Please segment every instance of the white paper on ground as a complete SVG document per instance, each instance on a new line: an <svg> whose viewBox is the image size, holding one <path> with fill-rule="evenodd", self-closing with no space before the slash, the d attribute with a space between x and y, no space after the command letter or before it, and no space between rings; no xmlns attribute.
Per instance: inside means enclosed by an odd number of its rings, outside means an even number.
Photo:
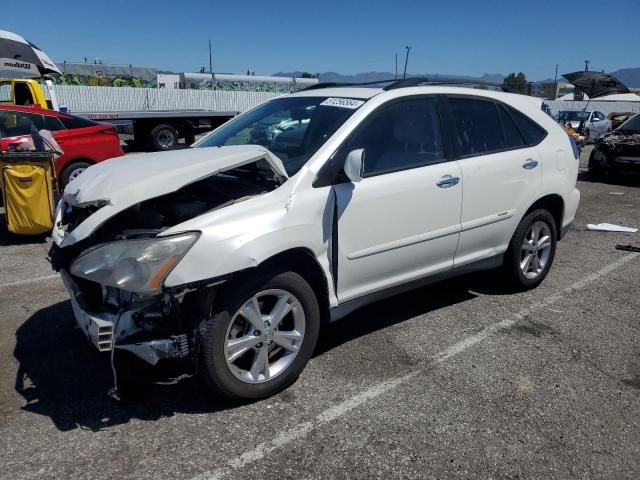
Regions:
<svg viewBox="0 0 640 480"><path fill-rule="evenodd" d="M639 230L636 228L626 227L618 225L606 223L602 223L598 224L587 224L587 229L595 231L621 232L630 233L634 233Z"/></svg>

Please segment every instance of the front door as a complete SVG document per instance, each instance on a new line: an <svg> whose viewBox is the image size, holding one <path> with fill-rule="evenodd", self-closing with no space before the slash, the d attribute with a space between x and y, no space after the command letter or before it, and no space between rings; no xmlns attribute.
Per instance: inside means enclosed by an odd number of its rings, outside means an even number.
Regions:
<svg viewBox="0 0 640 480"><path fill-rule="evenodd" d="M462 198L461 172L456 161L446 161L441 123L435 98L424 97L395 103L379 109L369 118L343 148L345 154L356 148L364 148L363 180L335 185L338 222L338 298L342 302L435 273L451 269L459 235Z"/></svg>

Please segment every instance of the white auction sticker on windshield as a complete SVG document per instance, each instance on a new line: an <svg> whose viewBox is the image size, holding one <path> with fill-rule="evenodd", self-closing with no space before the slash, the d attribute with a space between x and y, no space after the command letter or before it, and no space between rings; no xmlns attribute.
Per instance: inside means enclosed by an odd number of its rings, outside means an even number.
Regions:
<svg viewBox="0 0 640 480"><path fill-rule="evenodd" d="M364 104L363 100L348 98L332 98L334 97L325 99L320 105L323 106L329 106L342 108L355 109L359 108L360 106Z"/></svg>

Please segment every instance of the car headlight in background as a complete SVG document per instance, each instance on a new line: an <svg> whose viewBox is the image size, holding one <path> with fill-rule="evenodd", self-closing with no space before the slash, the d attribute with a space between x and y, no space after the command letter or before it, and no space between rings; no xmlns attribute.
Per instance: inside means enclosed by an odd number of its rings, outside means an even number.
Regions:
<svg viewBox="0 0 640 480"><path fill-rule="evenodd" d="M198 238L199 234L194 232L170 236L139 240L124 240L106 244L95 248L77 258L72 264L70 270L71 274L91 281L136 293L158 293L161 289L163 281Z"/></svg>

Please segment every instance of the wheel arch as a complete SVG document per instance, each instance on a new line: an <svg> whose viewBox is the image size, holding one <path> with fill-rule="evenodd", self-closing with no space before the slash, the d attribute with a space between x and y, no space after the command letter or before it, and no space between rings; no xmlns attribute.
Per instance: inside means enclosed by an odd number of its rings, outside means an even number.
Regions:
<svg viewBox="0 0 640 480"><path fill-rule="evenodd" d="M222 292L226 288L233 288L234 283L241 282L248 276L254 275L259 272L267 271L272 272L276 271L280 272L289 271L295 272L301 276L309 283L317 298L323 323L329 321L329 310L330 306L329 301L328 280L323 269L312 251L304 247L295 247L277 253L265 259L254 267L251 267L240 272L235 273L229 283L222 286Z"/></svg>
<svg viewBox="0 0 640 480"><path fill-rule="evenodd" d="M561 236L563 217L564 219L564 211L565 207L563 198L557 194L549 194L538 199L530 206L524 214L523 219L530 213L538 209L546 209L554 218L558 236Z"/></svg>

